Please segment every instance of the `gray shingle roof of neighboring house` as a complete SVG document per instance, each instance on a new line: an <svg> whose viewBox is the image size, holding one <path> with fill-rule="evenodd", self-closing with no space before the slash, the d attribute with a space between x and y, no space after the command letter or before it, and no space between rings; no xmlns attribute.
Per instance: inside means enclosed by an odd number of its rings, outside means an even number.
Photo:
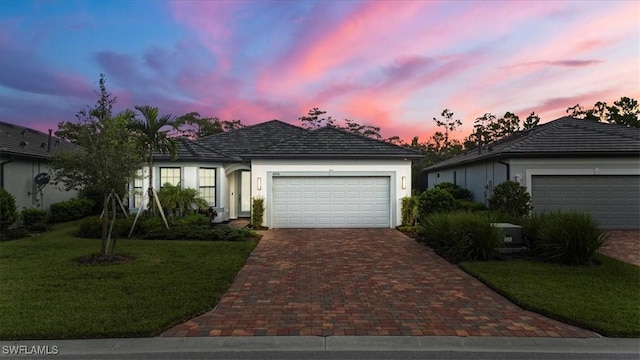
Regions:
<svg viewBox="0 0 640 360"><path fill-rule="evenodd" d="M237 129L227 132L207 136L197 140L198 143L209 148L235 158L240 161L240 154L248 152L255 148L270 145L288 138L303 134L308 132L308 130L276 120L266 122Z"/></svg>
<svg viewBox="0 0 640 360"><path fill-rule="evenodd" d="M585 157L589 156L608 157L640 156L640 129L566 117L558 119L512 135L501 140L483 146L480 152L476 149L436 164L424 169L429 171L458 166L475 162L499 158L499 159L521 157Z"/></svg>
<svg viewBox="0 0 640 360"><path fill-rule="evenodd" d="M354 158L358 159L369 158L397 158L416 159L422 156L419 152L382 141L328 126L311 131L306 131L296 136L286 137L282 141L255 148L240 155L249 158L329 158L333 159L342 158Z"/></svg>
<svg viewBox="0 0 640 360"><path fill-rule="evenodd" d="M0 151L3 156L16 156L30 158L44 159L48 158L56 151L60 149L69 150L75 150L77 146L57 138L36 130L21 126L4 122L0 122Z"/></svg>
<svg viewBox="0 0 640 360"><path fill-rule="evenodd" d="M188 160L212 162L233 162L237 160L220 152L213 150L194 141L186 138L177 138L177 155L176 160ZM171 161L170 155L168 153L154 152L154 159L157 161Z"/></svg>

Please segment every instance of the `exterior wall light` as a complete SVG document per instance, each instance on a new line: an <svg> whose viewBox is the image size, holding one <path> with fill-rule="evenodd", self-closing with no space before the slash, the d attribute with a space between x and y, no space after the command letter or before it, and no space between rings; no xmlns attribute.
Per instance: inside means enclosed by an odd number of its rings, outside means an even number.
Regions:
<svg viewBox="0 0 640 360"><path fill-rule="evenodd" d="M403 190L406 189L406 177L404 176L402 176L401 182L401 186Z"/></svg>
<svg viewBox="0 0 640 360"><path fill-rule="evenodd" d="M261 177L257 177L257 190L262 190L262 181Z"/></svg>

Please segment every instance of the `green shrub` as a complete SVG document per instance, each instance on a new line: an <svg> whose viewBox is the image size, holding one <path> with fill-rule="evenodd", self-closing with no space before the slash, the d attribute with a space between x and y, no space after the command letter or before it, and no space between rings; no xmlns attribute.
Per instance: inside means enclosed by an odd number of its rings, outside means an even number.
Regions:
<svg viewBox="0 0 640 360"><path fill-rule="evenodd" d="M40 209L34 208L30 208L28 209L24 209L21 213L21 218L23 226L29 231L46 231L47 227L46 222L48 214L46 211Z"/></svg>
<svg viewBox="0 0 640 360"><path fill-rule="evenodd" d="M210 220L209 216L203 214L197 213L193 213L180 217L175 217L170 219L172 224L176 226L185 226L204 227L208 227L210 224Z"/></svg>
<svg viewBox="0 0 640 360"><path fill-rule="evenodd" d="M531 199L530 195L527 191L526 187L516 182L510 181L505 181L494 188L492 196L489 199L489 208L490 210L516 216L527 216L533 208L531 204Z"/></svg>
<svg viewBox="0 0 640 360"><path fill-rule="evenodd" d="M113 228L112 237L115 233L115 238L124 238L128 237L130 231L135 217L133 216L129 216L125 218L117 218Z"/></svg>
<svg viewBox="0 0 640 360"><path fill-rule="evenodd" d="M84 198L75 198L70 200L52 204L50 208L50 221L56 223L61 222L65 222L84 218L91 215L93 208L95 204L93 200Z"/></svg>
<svg viewBox="0 0 640 360"><path fill-rule="evenodd" d="M212 241L247 241L258 235L250 229L238 229L223 225L219 225L211 228L209 222L209 217L201 214L192 214L184 217L172 217L168 218L169 224L169 229L166 228L163 220L159 217L151 217L141 216L138 220L132 236L139 239L168 240L189 240ZM102 228L102 220L98 217L89 217L80 221L79 229L75 236L87 238L101 238ZM127 238L135 217L131 216L129 218L117 218L111 237L120 238Z"/></svg>
<svg viewBox="0 0 640 360"><path fill-rule="evenodd" d="M487 207L483 204L464 199L456 199L455 201L456 209L462 211L476 212L481 211L486 211Z"/></svg>
<svg viewBox="0 0 640 360"><path fill-rule="evenodd" d="M432 214L419 224L418 231L420 236L439 253L452 262L475 260L486 260L492 258L503 243L502 230L490 225L496 220L487 215L467 212L452 212L450 213L440 213Z"/></svg>
<svg viewBox="0 0 640 360"><path fill-rule="evenodd" d="M193 204L199 208L203 208L207 207L206 201L198 197L198 193L195 189L189 188L183 189L179 186L174 186L168 183L167 182L158 192L158 197L163 208L167 213L171 213L177 216L185 215L191 213L193 209Z"/></svg>
<svg viewBox="0 0 640 360"><path fill-rule="evenodd" d="M162 225L161 227L151 228L148 232L138 235L139 238L146 239L181 240L219 241L247 241L257 235L250 229L241 229L233 228L229 226L221 225L212 228L203 226L196 227L192 226L171 226L168 230Z"/></svg>
<svg viewBox="0 0 640 360"><path fill-rule="evenodd" d="M416 224L418 209L418 196L406 196L401 199L401 211L402 225L407 226L413 226Z"/></svg>
<svg viewBox="0 0 640 360"><path fill-rule="evenodd" d="M100 215L103 210L104 194L102 190L100 190L97 186L93 185L87 185L80 193L78 197L88 199L93 201L93 205L91 209L87 215L89 216L94 215ZM128 204L123 204L126 206Z"/></svg>
<svg viewBox="0 0 640 360"><path fill-rule="evenodd" d="M265 209L264 204L264 198L260 197L254 197L252 205L251 222L251 226L256 229L261 227L264 219L264 213Z"/></svg>
<svg viewBox="0 0 640 360"><path fill-rule="evenodd" d="M78 230L75 234L75 236L85 238L101 238L102 230L102 219L97 216L92 216L81 220L79 223Z"/></svg>
<svg viewBox="0 0 640 360"><path fill-rule="evenodd" d="M549 261L557 262L568 265L585 265L589 263L592 257L607 240L608 234L599 227L599 223L589 214L578 212L558 212L544 215L544 221L538 220L538 224L537 237L535 243L535 250L536 254Z"/></svg>
<svg viewBox="0 0 640 360"><path fill-rule="evenodd" d="M0 241L7 241L12 240L29 237L30 235L29 231L23 227L18 227L20 228L15 228L9 229L5 232L2 233L0 237Z"/></svg>
<svg viewBox="0 0 640 360"><path fill-rule="evenodd" d="M456 199L467 200L471 200L472 194L468 189L463 188L458 185L448 182L444 182L434 186L434 188L441 189L446 191L452 195Z"/></svg>
<svg viewBox="0 0 640 360"><path fill-rule="evenodd" d="M78 230L75 234L76 237L99 239L102 237L102 219L98 216L92 216L82 219L79 223ZM112 238L127 238L134 219L131 217L126 218L117 218L111 234ZM111 223L111 220L109 220L109 227Z"/></svg>
<svg viewBox="0 0 640 360"><path fill-rule="evenodd" d="M455 200L452 195L447 192L446 190L434 188L423 192L419 197L418 202L418 216L420 221L423 221L431 214L442 212L447 212L455 210Z"/></svg>
<svg viewBox="0 0 640 360"><path fill-rule="evenodd" d="M4 188L0 188L0 237L4 235L7 231L15 222L18 218L18 213L16 209L16 205L14 196L7 192Z"/></svg>

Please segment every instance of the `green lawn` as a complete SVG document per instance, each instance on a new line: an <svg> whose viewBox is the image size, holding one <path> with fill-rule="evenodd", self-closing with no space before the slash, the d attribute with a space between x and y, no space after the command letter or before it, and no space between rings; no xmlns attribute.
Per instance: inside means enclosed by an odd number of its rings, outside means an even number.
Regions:
<svg viewBox="0 0 640 360"><path fill-rule="evenodd" d="M521 260L494 261L482 262L478 261L461 263L460 267L522 307L556 319L595 331L605 336L618 337L640 337L640 267L625 263L599 254L596 259L602 264L588 267L566 266Z"/></svg>
<svg viewBox="0 0 640 360"><path fill-rule="evenodd" d="M128 263L113 265L79 265L74 259L100 251L100 241L72 237L78 224L67 223L36 237L0 243L0 339L47 339L152 336L175 324L212 309L229 286L255 246L254 242L228 242L119 240L115 253L133 256L134 260Z"/></svg>

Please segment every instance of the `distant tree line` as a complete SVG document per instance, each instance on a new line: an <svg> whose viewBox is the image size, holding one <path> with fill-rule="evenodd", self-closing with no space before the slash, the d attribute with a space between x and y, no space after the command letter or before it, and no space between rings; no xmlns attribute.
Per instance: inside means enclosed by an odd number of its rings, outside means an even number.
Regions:
<svg viewBox="0 0 640 360"><path fill-rule="evenodd" d="M298 118L304 128L315 129L325 126L333 126L354 133L395 144L416 150L423 154L422 160L414 162L414 186L417 181L416 177L420 174L422 169L429 166L478 147L500 140L517 132L530 129L538 125L542 119L533 111L522 121L516 113L508 112L501 116L487 113L475 119L473 131L461 141L453 137L458 128L462 126L462 121L454 116L453 110L445 109L440 113L440 117L432 119L436 125L437 130L426 142L421 142L418 136L413 137L409 143L405 142L397 136L393 136L383 139L379 127L359 123L350 119L344 119L341 123L330 116L326 116L327 112L318 108L312 108L307 115ZM578 104L567 109L567 113L574 118L620 125L630 127L640 127L640 111L637 100L627 97L623 97L610 106L603 102L599 101L591 108L586 109Z"/></svg>

